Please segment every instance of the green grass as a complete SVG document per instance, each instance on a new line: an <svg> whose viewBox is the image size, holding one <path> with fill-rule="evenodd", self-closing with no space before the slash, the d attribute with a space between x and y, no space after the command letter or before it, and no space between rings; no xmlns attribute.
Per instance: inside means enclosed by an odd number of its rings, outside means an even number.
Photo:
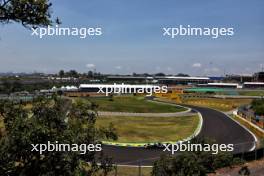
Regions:
<svg viewBox="0 0 264 176"><path fill-rule="evenodd" d="M119 176L135 176L139 175L139 168L137 167L125 167L121 166L123 167L117 167L117 170L115 171L110 172L108 175L109 176L115 176L116 173ZM151 174L152 168L150 167L142 167L141 170L141 176L151 176Z"/></svg>
<svg viewBox="0 0 264 176"><path fill-rule="evenodd" d="M140 168L135 166L135 167L122 166L118 166L112 165L114 166L112 170L106 175L109 176L138 176L140 173L140 176L151 176L152 168L153 167L140 167ZM105 174L101 171L98 172L92 176L102 176ZM87 165L83 165L83 168L88 171L90 169L91 169L89 165L85 164Z"/></svg>
<svg viewBox="0 0 264 176"><path fill-rule="evenodd" d="M185 111L186 109L182 107L173 106L171 105L161 104L154 102L150 102L144 99L144 97L135 97L129 96L131 97L126 96L128 97L113 97L111 102L111 98L107 97L99 98L86 98L89 100L94 102L99 105L98 111L102 111L123 112L129 112L148 113L163 113L176 112Z"/></svg>
<svg viewBox="0 0 264 176"><path fill-rule="evenodd" d="M256 91L239 91L239 95L248 96L264 96L264 90L260 90Z"/></svg>
<svg viewBox="0 0 264 176"><path fill-rule="evenodd" d="M193 134L197 127L199 122L199 116L188 116L184 117L98 117L96 124L99 127L107 127L112 122L117 130L117 134L119 138L117 142L158 142L175 141L186 138Z"/></svg>

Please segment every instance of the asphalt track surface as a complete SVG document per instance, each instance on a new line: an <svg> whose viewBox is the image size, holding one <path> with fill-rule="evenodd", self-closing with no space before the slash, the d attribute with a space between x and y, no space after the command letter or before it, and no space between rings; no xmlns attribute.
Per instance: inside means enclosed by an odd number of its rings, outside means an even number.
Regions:
<svg viewBox="0 0 264 176"><path fill-rule="evenodd" d="M244 128L234 121L229 117L223 113L212 109L201 107L185 105L187 107L189 107L196 111L200 112L203 118L203 125L201 131L198 136L205 137L215 140L216 143L221 144L234 144L234 153L242 152L251 150L255 145L255 139L251 133L250 133ZM124 147L103 145L103 153L107 156L111 157L114 163L121 165L139 165L146 166L153 165L153 162L159 158L163 154L170 154L165 152L161 149L148 149L137 147Z"/></svg>

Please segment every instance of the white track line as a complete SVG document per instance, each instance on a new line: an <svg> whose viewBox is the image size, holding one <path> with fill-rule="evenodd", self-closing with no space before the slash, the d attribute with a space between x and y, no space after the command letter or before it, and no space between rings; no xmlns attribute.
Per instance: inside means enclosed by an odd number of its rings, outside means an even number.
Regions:
<svg viewBox="0 0 264 176"><path fill-rule="evenodd" d="M253 136L254 140L254 144L253 147L248 151L253 151L256 147L256 142L257 144L258 140L254 133L253 133L247 128L246 127L235 120L228 115L221 111L208 107L205 107L199 106L197 107L212 109L210 110L214 110L223 114L230 119L236 123L247 131Z"/></svg>

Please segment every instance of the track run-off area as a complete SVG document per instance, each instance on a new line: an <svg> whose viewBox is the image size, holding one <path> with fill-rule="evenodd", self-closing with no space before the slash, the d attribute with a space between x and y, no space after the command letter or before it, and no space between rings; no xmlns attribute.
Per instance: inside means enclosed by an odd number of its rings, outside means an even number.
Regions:
<svg viewBox="0 0 264 176"><path fill-rule="evenodd" d="M198 136L208 138L213 140L219 144L234 144L234 153L244 152L249 151L254 149L256 144L256 137L248 130L232 119L224 113L216 110L204 107L193 106L189 105L182 105L191 109L201 114L203 121L201 129L199 132ZM146 166L151 166L155 160L159 159L160 156L164 154L170 154L162 150L164 149L149 149L142 147L127 147L108 145L103 145L103 151L104 155L112 158L114 163L118 165L139 166L137 165Z"/></svg>

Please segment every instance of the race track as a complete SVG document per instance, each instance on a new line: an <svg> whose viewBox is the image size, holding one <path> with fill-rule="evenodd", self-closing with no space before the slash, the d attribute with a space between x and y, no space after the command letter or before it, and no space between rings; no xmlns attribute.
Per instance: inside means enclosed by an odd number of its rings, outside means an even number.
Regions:
<svg viewBox="0 0 264 176"><path fill-rule="evenodd" d="M184 105L191 108L196 111L200 112L203 118L203 125L199 136L207 137L214 140L219 144L234 144L235 149L233 153L237 153L243 151L248 151L254 149L255 143L255 139L252 134L245 129L237 123L231 119L223 113L209 108L200 107ZM113 158L114 163L121 165L152 165L154 161L158 159L162 154L169 154L164 152L160 149L149 149L134 147L123 147L103 145L103 153L108 156Z"/></svg>

